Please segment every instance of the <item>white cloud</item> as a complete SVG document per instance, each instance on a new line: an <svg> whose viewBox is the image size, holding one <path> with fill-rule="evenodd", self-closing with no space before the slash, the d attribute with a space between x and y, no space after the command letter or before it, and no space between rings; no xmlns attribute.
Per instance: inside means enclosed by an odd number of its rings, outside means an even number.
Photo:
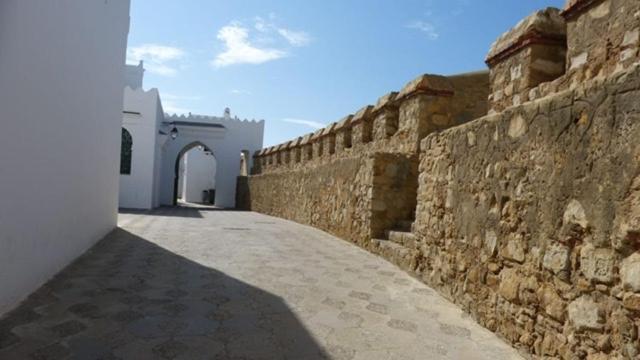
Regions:
<svg viewBox="0 0 640 360"><path fill-rule="evenodd" d="M177 63L185 57L186 55L185 51L179 48L154 44L145 44L127 49L127 62L132 63L137 63L142 60L145 61L145 69L150 72L163 76L174 76L177 74L179 65Z"/></svg>
<svg viewBox="0 0 640 360"><path fill-rule="evenodd" d="M278 59L287 56L287 52L273 48L259 48L251 43L249 37L249 30L238 23L232 23L229 25L225 26L219 30L217 38L225 43L225 51L217 55L213 62L214 67L223 67L238 64L259 64Z"/></svg>
<svg viewBox="0 0 640 360"><path fill-rule="evenodd" d="M161 97L166 100L177 101L197 101L202 99L202 97L201 96L181 95L177 95L169 93L162 93Z"/></svg>
<svg viewBox="0 0 640 360"><path fill-rule="evenodd" d="M300 47L305 46L309 44L311 40L309 35L305 32L301 31L294 31L283 28L280 28L277 30L280 35L286 39L289 44L293 46Z"/></svg>
<svg viewBox="0 0 640 360"><path fill-rule="evenodd" d="M439 38L439 34L433 24L429 22L423 21L417 20L419 21L414 21L405 26L408 27L406 28L418 30L425 33L429 39L433 40L437 40Z"/></svg>
<svg viewBox="0 0 640 360"><path fill-rule="evenodd" d="M168 93L162 93L161 96L163 108L164 111L171 114L188 114L191 110L183 106L184 102L191 103L196 102L202 99L202 96L192 95L179 95Z"/></svg>
<svg viewBox="0 0 640 360"><path fill-rule="evenodd" d="M288 47L300 47L307 46L311 41L311 36L303 31L295 31L275 24L276 14L269 14L267 19L257 16L253 20L253 26L245 26L240 22L234 21L220 29L217 34L217 39L224 43L224 50L216 56L211 65L219 68L236 64L260 64L282 58L289 55Z"/></svg>
<svg viewBox="0 0 640 360"><path fill-rule="evenodd" d="M238 95L251 95L251 92L246 90L234 89L233 88L230 92L231 94Z"/></svg>
<svg viewBox="0 0 640 360"><path fill-rule="evenodd" d="M286 118L281 121L285 122L303 125L316 129L320 129L325 127L327 125L322 123L314 121L308 120L290 118Z"/></svg>
<svg viewBox="0 0 640 360"><path fill-rule="evenodd" d="M163 108L164 112L171 114L187 114L191 111L187 109L183 107L182 107L173 101L169 100L165 100L164 102L163 100Z"/></svg>

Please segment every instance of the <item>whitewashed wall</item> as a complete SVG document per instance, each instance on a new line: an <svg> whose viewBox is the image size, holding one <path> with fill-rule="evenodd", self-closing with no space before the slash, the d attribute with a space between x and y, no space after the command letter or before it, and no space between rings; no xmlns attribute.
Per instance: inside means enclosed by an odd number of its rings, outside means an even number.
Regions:
<svg viewBox="0 0 640 360"><path fill-rule="evenodd" d="M125 54L129 20L129 0L108 1L100 0L0 0L0 307L0 314L7 311L112 230L115 226L117 217L118 178Z"/></svg>
<svg viewBox="0 0 640 360"><path fill-rule="evenodd" d="M134 209L150 209L157 206L157 188L155 181L154 174L159 173L160 160L157 160L158 134L160 123L164 117L157 89L145 91L141 88L134 90L125 86L124 91L124 110L122 126L129 131L132 137L132 153L131 174L120 176L119 207Z"/></svg>
<svg viewBox="0 0 640 360"><path fill-rule="evenodd" d="M215 189L216 161L214 155L208 155L202 150L195 148L185 154L185 171L183 176L184 196L184 201L189 202L198 203L202 202L202 195L204 190Z"/></svg>
<svg viewBox="0 0 640 360"><path fill-rule="evenodd" d="M237 178L240 173L240 154L242 150L248 150L250 154L261 149L263 143L264 121L251 121L228 118L191 115L189 116L165 116L165 122L179 121L195 123L221 124L225 129L218 129L190 126L178 126L179 134L175 140L168 140L163 149L163 157L161 191L161 204L166 205L171 205L173 200L175 169L175 164L179 153L186 147L195 142L200 142L212 150L216 159L216 198L215 205L220 207L231 208L235 207L235 195Z"/></svg>

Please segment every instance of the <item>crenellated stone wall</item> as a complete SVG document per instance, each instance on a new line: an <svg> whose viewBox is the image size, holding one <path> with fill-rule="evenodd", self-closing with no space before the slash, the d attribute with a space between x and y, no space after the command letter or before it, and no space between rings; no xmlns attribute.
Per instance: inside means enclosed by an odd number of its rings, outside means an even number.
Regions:
<svg viewBox="0 0 640 360"><path fill-rule="evenodd" d="M490 72L445 77L426 75L320 131L256 153L253 175L239 182L246 208L318 227L389 259L435 288L472 315L479 322L535 358L590 359L640 359L640 144L640 66L639 59L640 0L570 0L563 11L549 8L533 14L497 40L487 58Z"/></svg>
<svg viewBox="0 0 640 360"><path fill-rule="evenodd" d="M363 107L353 115L349 115L341 120L315 132L282 144L265 149L255 154L253 175L282 171L302 169L319 165L344 157L365 156L372 153L387 153L418 154L420 141L427 134L464 123L486 114L489 78L487 71L447 77L434 75L423 75L410 82L399 92L393 92L381 97L376 104Z"/></svg>

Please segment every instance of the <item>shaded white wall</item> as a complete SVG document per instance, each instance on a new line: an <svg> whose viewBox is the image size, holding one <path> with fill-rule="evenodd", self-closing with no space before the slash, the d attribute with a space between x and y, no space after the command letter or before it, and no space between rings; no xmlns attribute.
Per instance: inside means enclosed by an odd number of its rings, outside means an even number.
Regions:
<svg viewBox="0 0 640 360"><path fill-rule="evenodd" d="M215 189L216 161L214 155L208 155L202 150L198 148L194 148L184 155L185 162L184 163L183 186L184 202L202 203L202 199L203 191L211 189Z"/></svg>
<svg viewBox="0 0 640 360"><path fill-rule="evenodd" d="M129 1L65 0L0 0L0 162L0 313L4 313L108 233L115 227L117 216L118 181L125 54L129 20Z"/></svg>
<svg viewBox="0 0 640 360"><path fill-rule="evenodd" d="M146 92L141 88L134 90L127 86L124 90L124 109L122 126L128 130L132 137L132 153L131 174L120 174L119 208L142 209L150 209L158 206L158 188L154 175L159 173L160 162L158 148L158 135L160 124L164 116L160 102L158 91L154 88Z"/></svg>

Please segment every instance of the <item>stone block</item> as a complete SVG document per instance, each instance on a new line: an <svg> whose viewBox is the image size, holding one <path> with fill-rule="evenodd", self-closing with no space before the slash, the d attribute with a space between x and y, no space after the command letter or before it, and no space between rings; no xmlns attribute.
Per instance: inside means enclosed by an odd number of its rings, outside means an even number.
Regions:
<svg viewBox="0 0 640 360"><path fill-rule="evenodd" d="M584 295L574 301L568 305L568 314L570 322L577 331L592 330L602 330L604 326L604 322L603 311L600 305L595 302L590 296Z"/></svg>
<svg viewBox="0 0 640 360"><path fill-rule="evenodd" d="M526 245L521 235L512 235L509 239L504 247L501 251L501 255L506 259L520 263L523 263L525 259Z"/></svg>
<svg viewBox="0 0 640 360"><path fill-rule="evenodd" d="M384 95L377 100L376 104L372 110L371 110L374 114L378 112L384 108L391 107L397 107L397 104L395 102L396 98L397 100L398 92L391 92Z"/></svg>
<svg viewBox="0 0 640 360"><path fill-rule="evenodd" d="M640 253L637 252L623 260L620 266L620 275L622 283L625 288L635 292L640 292Z"/></svg>
<svg viewBox="0 0 640 360"><path fill-rule="evenodd" d="M527 129L527 124L525 119L519 113L511 118L509 125L508 132L509 137L513 139L518 138L522 136L526 133Z"/></svg>
<svg viewBox="0 0 640 360"><path fill-rule="evenodd" d="M507 300L511 302L517 303L519 298L519 290L521 279L521 277L515 269L504 269L500 275L500 283L498 293Z"/></svg>
<svg viewBox="0 0 640 360"><path fill-rule="evenodd" d="M592 281L603 283L612 283L614 273L614 268L616 261L616 257L612 249L598 249L590 244L586 244L581 250L580 256L581 260L581 265L580 269L586 278Z"/></svg>
<svg viewBox="0 0 640 360"><path fill-rule="evenodd" d="M558 274L569 269L569 254L570 256L569 248L561 244L553 243L547 247L545 254L543 258L543 267L548 270L552 271L554 274Z"/></svg>
<svg viewBox="0 0 640 360"><path fill-rule="evenodd" d="M397 96L397 99L401 99L417 93L425 93L430 95L443 96L452 96L454 93L454 88L449 79L445 76L429 74L425 74L406 84Z"/></svg>
<svg viewBox="0 0 640 360"><path fill-rule="evenodd" d="M578 200L572 199L567 206L563 215L563 223L566 225L571 225L576 224L585 229L588 227L589 223L584 209L582 205Z"/></svg>
<svg viewBox="0 0 640 360"><path fill-rule="evenodd" d="M500 56L506 56L505 52L510 51L515 52L514 47L523 46L527 39L530 43L535 34L541 38L560 39L566 36L566 25L565 21L560 15L560 10L555 8L547 8L536 12L518 23L514 28L500 36L492 45L487 57L487 62L491 64L500 60Z"/></svg>
<svg viewBox="0 0 640 360"><path fill-rule="evenodd" d="M624 295L623 302L624 307L628 309L629 310L636 311L640 311L640 294L629 293Z"/></svg>
<svg viewBox="0 0 640 360"><path fill-rule="evenodd" d="M543 308L546 314L550 316L554 319L558 321L563 322L565 318L565 310L566 304L553 288L549 286L544 286L539 289L537 293L540 304Z"/></svg>
<svg viewBox="0 0 640 360"><path fill-rule="evenodd" d="M485 232L484 243L484 248L486 252L489 256L492 256L496 254L496 253L498 242L497 234L492 230L488 230Z"/></svg>

